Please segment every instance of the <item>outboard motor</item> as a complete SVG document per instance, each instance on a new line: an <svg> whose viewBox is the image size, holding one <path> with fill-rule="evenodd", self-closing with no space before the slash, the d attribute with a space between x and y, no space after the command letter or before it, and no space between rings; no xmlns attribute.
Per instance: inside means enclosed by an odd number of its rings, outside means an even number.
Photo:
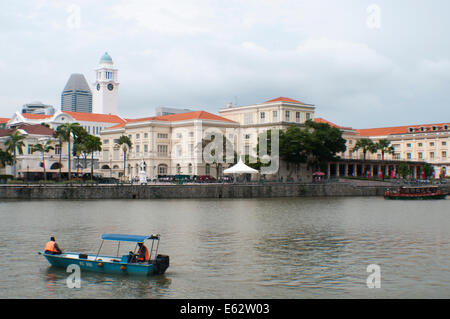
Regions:
<svg viewBox="0 0 450 319"><path fill-rule="evenodd" d="M169 266L169 256L165 255L157 255L156 259L154 262L154 274L164 274L164 273Z"/></svg>

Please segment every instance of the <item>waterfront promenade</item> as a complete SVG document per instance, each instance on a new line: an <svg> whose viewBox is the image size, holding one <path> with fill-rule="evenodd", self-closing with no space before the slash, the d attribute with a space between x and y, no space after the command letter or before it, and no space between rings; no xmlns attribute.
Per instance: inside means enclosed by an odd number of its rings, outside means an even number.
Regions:
<svg viewBox="0 0 450 319"><path fill-rule="evenodd" d="M186 184L182 185L172 184L160 184L138 185L129 184L105 185L89 184L85 185L73 184L50 184L44 185L34 184L12 185L14 184L0 185L0 199L30 200L41 199L76 199L80 200L101 199L172 199L177 198L181 199L198 198L272 198L281 197L328 196L382 196L386 187L398 185L387 182L352 180L340 180L335 182L321 183L264 183L246 184L230 183ZM443 186L446 191L450 190L450 186Z"/></svg>

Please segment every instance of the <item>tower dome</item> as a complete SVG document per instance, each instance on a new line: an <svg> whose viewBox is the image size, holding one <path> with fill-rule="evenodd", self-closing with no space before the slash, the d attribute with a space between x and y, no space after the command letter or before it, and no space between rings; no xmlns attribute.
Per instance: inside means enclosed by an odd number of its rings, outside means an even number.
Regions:
<svg viewBox="0 0 450 319"><path fill-rule="evenodd" d="M113 62L112 58L110 56L106 51L101 58L100 61L100 63L108 63L112 64Z"/></svg>

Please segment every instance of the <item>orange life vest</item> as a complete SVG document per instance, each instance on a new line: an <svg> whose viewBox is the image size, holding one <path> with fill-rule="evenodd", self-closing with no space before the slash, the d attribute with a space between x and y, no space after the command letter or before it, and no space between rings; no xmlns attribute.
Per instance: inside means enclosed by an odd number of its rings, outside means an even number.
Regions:
<svg viewBox="0 0 450 319"><path fill-rule="evenodd" d="M48 251L56 253L58 252L55 247L55 242L53 241L49 241L45 246L45 251Z"/></svg>
<svg viewBox="0 0 450 319"><path fill-rule="evenodd" d="M148 250L145 246L143 246L139 249L138 253L139 257L138 256L138 261L148 261L149 257ZM145 260L144 258L140 256L145 249Z"/></svg>

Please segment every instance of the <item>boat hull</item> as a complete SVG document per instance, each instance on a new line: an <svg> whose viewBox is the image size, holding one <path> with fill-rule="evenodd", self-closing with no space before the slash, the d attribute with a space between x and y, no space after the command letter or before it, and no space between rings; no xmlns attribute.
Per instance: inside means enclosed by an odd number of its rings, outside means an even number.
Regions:
<svg viewBox="0 0 450 319"><path fill-rule="evenodd" d="M164 268L152 263L130 263L124 262L124 258L120 259L108 256L99 256L85 255L86 258L80 258L80 254L74 253L65 253L60 255L56 255L41 253L52 266L66 268L70 265L78 265L81 270L103 273L139 275L154 275L164 273L168 266Z"/></svg>
<svg viewBox="0 0 450 319"><path fill-rule="evenodd" d="M439 200L447 198L445 194L440 194L438 195L420 195L416 196L410 195L384 195L385 199L398 200Z"/></svg>

